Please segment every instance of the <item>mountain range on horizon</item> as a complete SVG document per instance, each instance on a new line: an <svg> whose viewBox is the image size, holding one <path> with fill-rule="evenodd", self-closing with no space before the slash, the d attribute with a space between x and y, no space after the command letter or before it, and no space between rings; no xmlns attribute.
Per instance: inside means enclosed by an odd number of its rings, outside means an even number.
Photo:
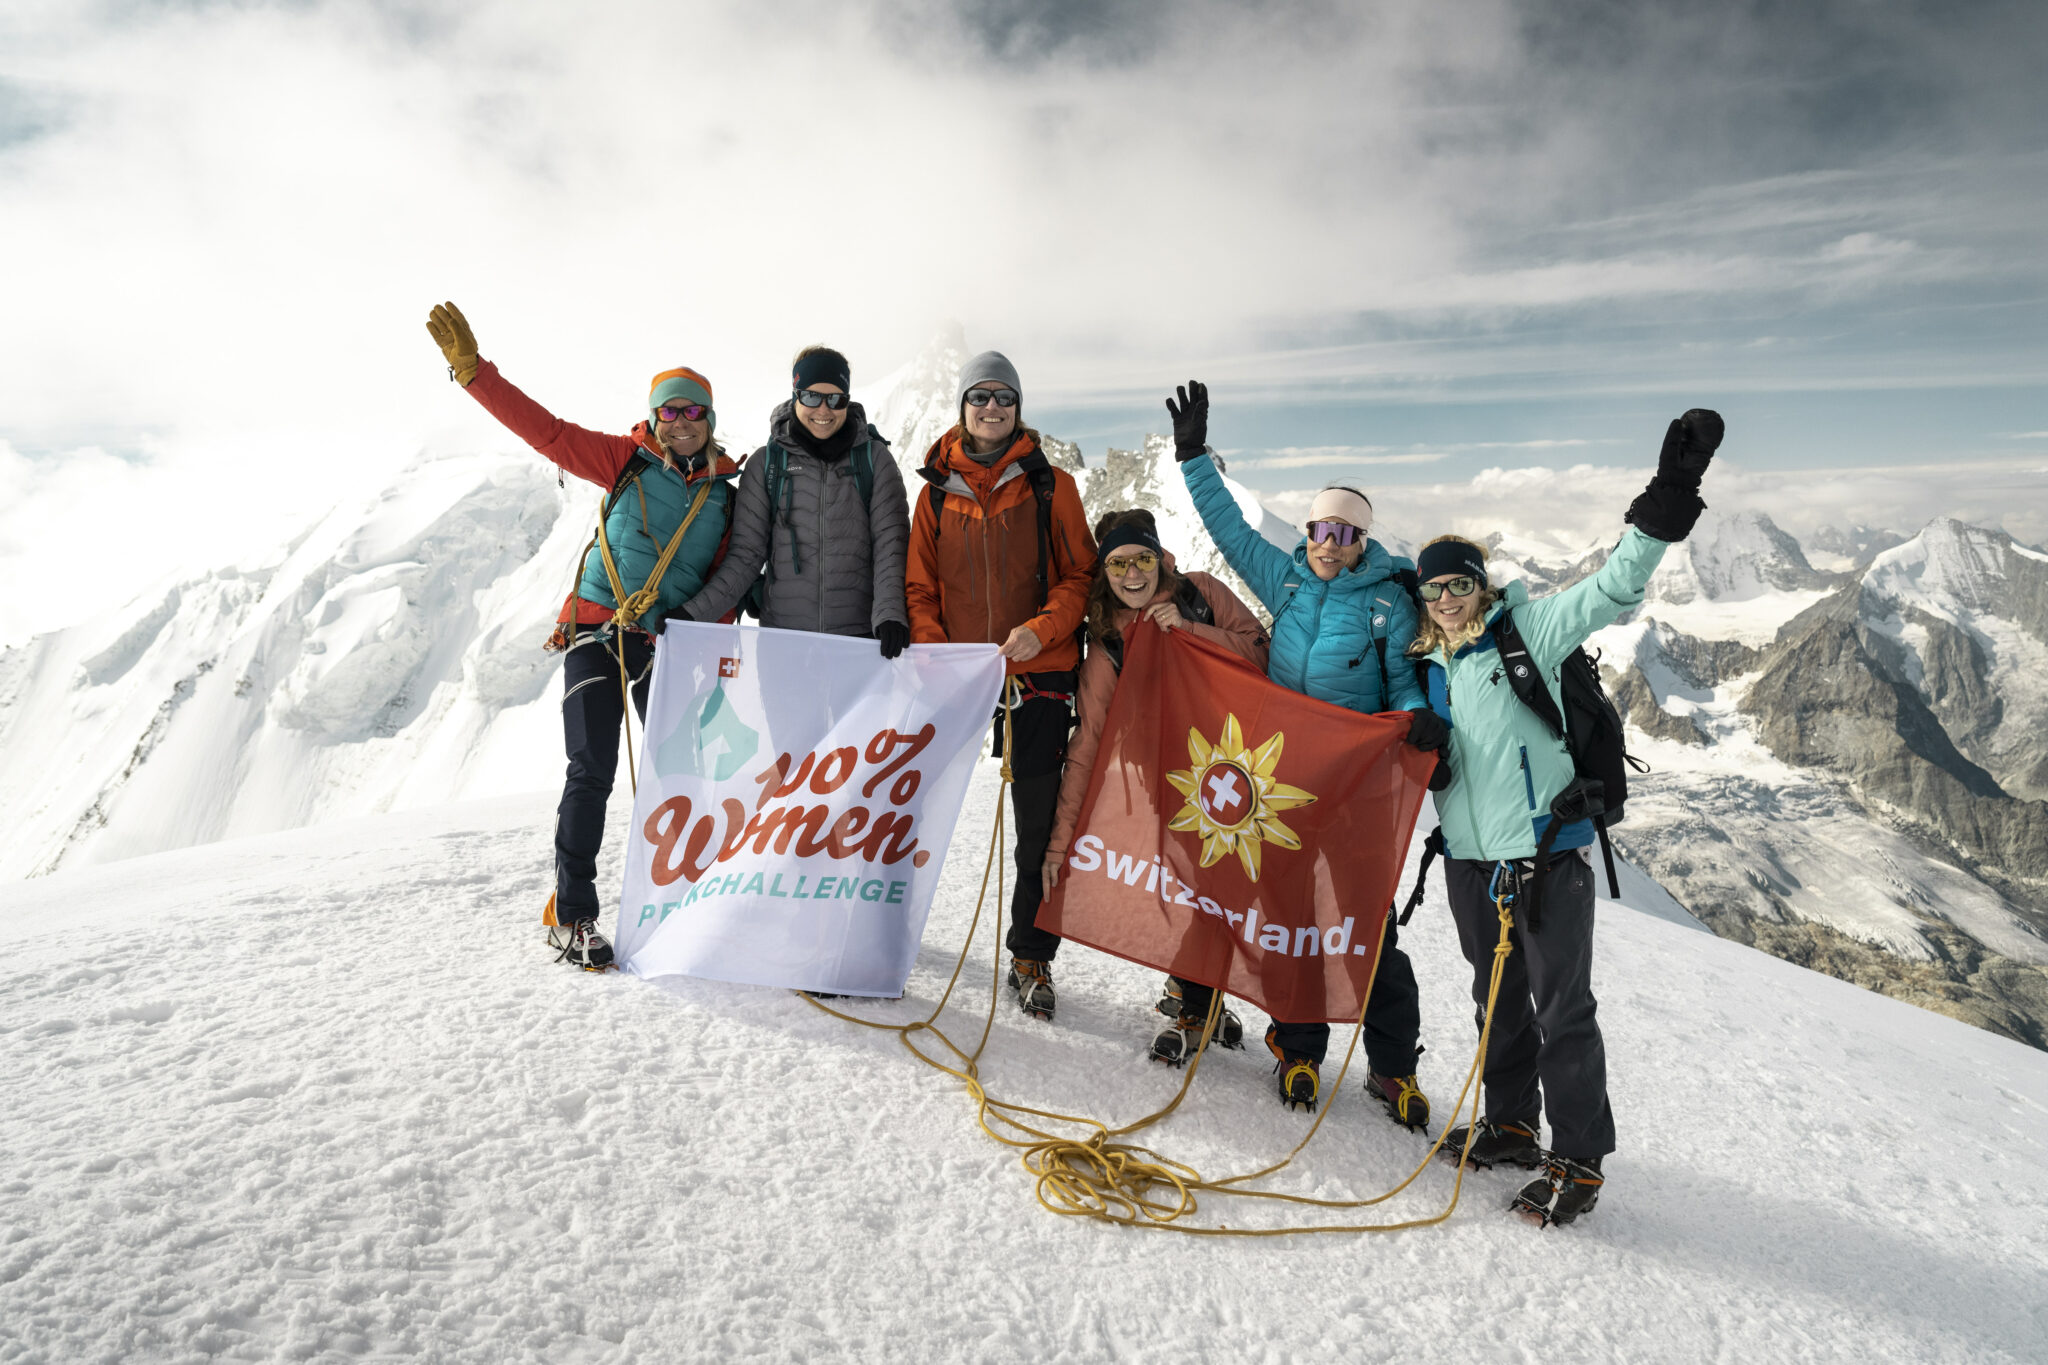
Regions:
<svg viewBox="0 0 2048 1365"><path fill-rule="evenodd" d="M1716 934L2048 1048L2048 553L1938 515L1919 528L1823 528L1803 543L1758 511L1712 509L1657 573L1643 608L1593 641L1638 751L1655 770L1634 786L1618 848ZM539 649L587 534L597 490L561 487L544 461L525 452L426 459L368 506L341 508L263 561L165 585L116 612L0 652L0 878L20 878L244 835L549 785L559 750L556 660ZM1117 507L1148 506L1180 563L1240 585L1204 534L1163 436L1092 459L1048 432L1047 452L1076 474L1090 518ZM951 421L965 339L951 331L860 397L908 474ZM1599 538L1489 536L1492 572L1544 590L1574 582L1602 562ZM1236 484L1238 504L1269 539L1290 549L1299 532ZM1379 533L1397 553L1415 548L1391 527Z"/></svg>

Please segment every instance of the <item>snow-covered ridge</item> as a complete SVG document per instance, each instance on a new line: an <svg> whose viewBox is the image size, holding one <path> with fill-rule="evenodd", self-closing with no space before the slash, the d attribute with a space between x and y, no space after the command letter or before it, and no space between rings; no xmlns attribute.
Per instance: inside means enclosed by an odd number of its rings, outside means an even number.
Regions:
<svg viewBox="0 0 2048 1365"><path fill-rule="evenodd" d="M551 470L531 459L481 456L424 461L370 505L340 509L263 566L225 569L145 597L126 612L50 634L0 656L0 876L12 877L351 815L429 805L490 791L547 786L551 774L532 757L557 749L545 696L556 672L542 648L553 606L566 591L594 498L560 490Z"/></svg>

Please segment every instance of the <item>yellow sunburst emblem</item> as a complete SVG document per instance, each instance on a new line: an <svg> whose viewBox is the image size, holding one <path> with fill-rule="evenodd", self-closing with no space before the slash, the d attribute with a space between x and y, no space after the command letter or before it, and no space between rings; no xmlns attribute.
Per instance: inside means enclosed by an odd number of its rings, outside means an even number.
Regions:
<svg viewBox="0 0 2048 1365"><path fill-rule="evenodd" d="M1312 793L1276 781L1273 775L1283 750L1284 734L1277 732L1254 752L1246 749L1238 720L1230 714L1216 744L1211 745L1198 729L1189 729L1190 769L1167 772L1167 779L1187 800L1169 823L1170 830L1198 832L1202 840L1201 867L1210 867L1234 851L1251 881L1259 878L1263 845L1268 842L1292 851L1301 848L1300 838L1275 816L1275 812L1308 805L1318 799Z"/></svg>

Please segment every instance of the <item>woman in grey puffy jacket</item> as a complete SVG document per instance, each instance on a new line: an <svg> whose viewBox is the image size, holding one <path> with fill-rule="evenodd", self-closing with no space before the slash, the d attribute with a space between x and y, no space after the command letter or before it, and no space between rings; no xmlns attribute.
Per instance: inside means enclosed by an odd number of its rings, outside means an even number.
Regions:
<svg viewBox="0 0 2048 1365"><path fill-rule="evenodd" d="M869 426L861 405L849 399L850 365L838 351L815 345L798 354L792 369L792 398L773 411L769 442L745 462L739 482L726 557L705 586L677 614L696 621L715 621L741 604L759 582L758 614L763 626L876 638L885 657L896 657L910 641L904 582L910 517L903 482L885 438Z"/></svg>

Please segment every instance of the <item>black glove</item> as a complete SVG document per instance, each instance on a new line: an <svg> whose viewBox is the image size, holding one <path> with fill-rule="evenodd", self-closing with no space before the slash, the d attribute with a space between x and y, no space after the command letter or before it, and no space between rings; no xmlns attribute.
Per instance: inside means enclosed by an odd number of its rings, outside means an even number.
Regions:
<svg viewBox="0 0 2048 1365"><path fill-rule="evenodd" d="M1646 489L1632 504L1624 519L1652 537L1668 542L1679 542L1688 537L1705 505L1698 492L1704 475L1726 431L1720 415L1708 409L1692 409L1669 425L1659 456L1658 471Z"/></svg>
<svg viewBox="0 0 2048 1365"><path fill-rule="evenodd" d="M892 659L900 656L910 642L910 629L905 623L887 619L876 627L876 636L882 657Z"/></svg>
<svg viewBox="0 0 2048 1365"><path fill-rule="evenodd" d="M1167 398L1166 405L1172 419L1176 461L1184 463L1205 453L1208 409L1208 396L1205 384L1190 380L1186 386L1177 389L1178 407L1174 398Z"/></svg>
<svg viewBox="0 0 2048 1365"><path fill-rule="evenodd" d="M1725 433L1725 424L1717 412L1705 409L1693 409L1673 421L1668 428L1659 456L1658 479L1687 484L1696 491Z"/></svg>
<svg viewBox="0 0 2048 1365"><path fill-rule="evenodd" d="M1450 734L1450 729L1446 721L1432 709L1418 709L1409 712L1410 722L1406 739L1409 744L1423 751L1441 751L1447 744Z"/></svg>

